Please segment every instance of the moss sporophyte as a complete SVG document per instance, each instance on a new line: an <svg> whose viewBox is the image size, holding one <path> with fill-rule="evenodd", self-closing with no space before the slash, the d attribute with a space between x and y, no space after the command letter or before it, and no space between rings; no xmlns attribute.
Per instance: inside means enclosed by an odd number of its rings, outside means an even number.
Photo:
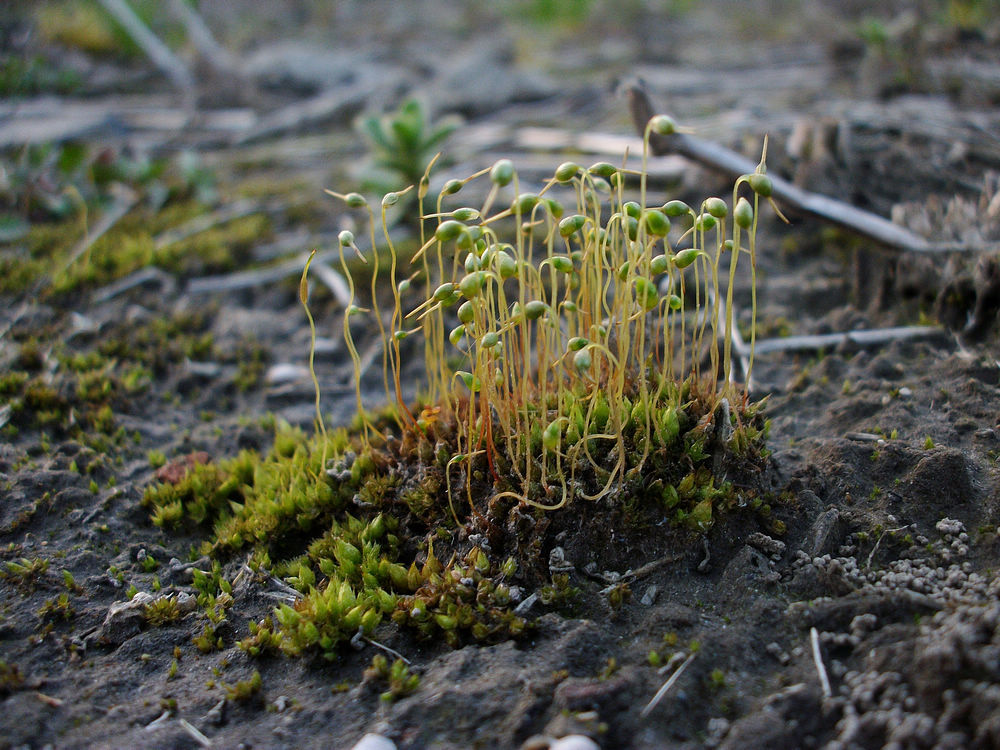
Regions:
<svg viewBox="0 0 1000 750"><path fill-rule="evenodd" d="M650 121L640 170L565 162L534 192L522 192L515 166L506 159L463 180L448 180L435 200L429 197L429 167L417 185L383 197L380 208L385 250L365 257L351 232L340 233L340 264L349 278L348 254L360 256L368 274L367 309L355 303L355 283L344 319L344 337L356 367L357 430L320 431L312 440L282 438L265 460L242 454L228 463L200 468L176 486L152 487L145 497L159 523L214 526L205 550L220 555L251 546L254 557L303 593L297 605L279 607L273 620L255 624L245 647L252 653L276 649L295 654L315 649L332 659L342 641L372 630L384 615L423 634L494 639L519 635L528 625L512 608L520 592L515 580L537 587L548 580L547 558L559 529L597 528L607 536L607 523L632 522L647 537L663 526L702 534L723 509L747 500L748 481L737 492L730 478L760 471L767 426L737 379L749 377L753 356L739 366L733 361L733 283L740 260L748 262L755 287L757 204L770 193L763 160L755 173L738 178L729 204L714 196L694 207L677 200L649 206L645 170L649 132L670 133L672 120L661 115ZM370 315L383 341L383 382L392 407L375 416L365 408L350 321ZM387 210L414 189L420 214L421 240L408 259L401 258L384 223ZM410 404L403 396L404 353L412 351L411 337L423 341L426 383L419 401ZM330 193L353 209L368 209L371 248L377 247L375 213L361 195ZM461 205L459 195L477 180L483 183L478 206ZM309 301L304 273L301 300Z"/></svg>

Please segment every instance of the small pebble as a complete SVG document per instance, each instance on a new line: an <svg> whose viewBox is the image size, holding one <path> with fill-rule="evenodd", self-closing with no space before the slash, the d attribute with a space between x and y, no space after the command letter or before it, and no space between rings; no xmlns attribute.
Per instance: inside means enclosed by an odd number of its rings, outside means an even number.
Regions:
<svg viewBox="0 0 1000 750"><path fill-rule="evenodd" d="M361 738L350 750L396 750L396 746L393 741L382 735L372 733L368 733Z"/></svg>
<svg viewBox="0 0 1000 750"><path fill-rule="evenodd" d="M645 591L640 601L644 606L651 606L655 601L658 591L658 587L655 585L650 585Z"/></svg>
<svg viewBox="0 0 1000 750"><path fill-rule="evenodd" d="M591 739L584 735L567 735L551 744L548 750L600 750L599 746Z"/></svg>
<svg viewBox="0 0 1000 750"><path fill-rule="evenodd" d="M265 381L270 385L274 385L305 380L309 377L308 369L302 366L289 363L278 363L269 368L265 376Z"/></svg>

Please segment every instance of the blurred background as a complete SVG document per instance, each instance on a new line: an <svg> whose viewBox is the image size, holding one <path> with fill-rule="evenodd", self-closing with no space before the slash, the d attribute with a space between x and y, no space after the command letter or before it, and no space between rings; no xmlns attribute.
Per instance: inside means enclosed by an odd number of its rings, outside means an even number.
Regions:
<svg viewBox="0 0 1000 750"><path fill-rule="evenodd" d="M1000 167L997 108L1000 102L1000 3L995 0L924 0L826 3L810 0L497 0L493 3L283 0L261 3L244 0L5 0L0 15L0 291L18 292L36 275L27 263L71 263L75 238L61 237L54 224L125 216L144 206L152 247L131 262L100 257L69 283L106 283L151 261L170 271L193 275L272 261L328 237L345 221L322 188L382 192L415 180L437 150L443 151L436 178L469 173L503 155L526 171L550 169L568 153L615 161L639 144L619 87L623 81L641 81L656 106L699 135L757 159L764 134L770 138L768 166L802 185L888 216L900 205L936 195L981 195L984 175ZM183 219L221 207L232 232L194 257L166 232ZM654 164L655 179L704 196L714 177L678 159ZM419 131L411 144L392 141L393 118ZM940 220L907 215L928 233L944 232Z"/></svg>

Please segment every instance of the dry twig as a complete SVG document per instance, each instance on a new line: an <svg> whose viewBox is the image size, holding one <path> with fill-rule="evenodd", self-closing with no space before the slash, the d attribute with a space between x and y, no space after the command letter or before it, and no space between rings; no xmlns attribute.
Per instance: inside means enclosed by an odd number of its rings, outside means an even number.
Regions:
<svg viewBox="0 0 1000 750"><path fill-rule="evenodd" d="M880 216L857 208L851 205L823 195L806 191L775 175L770 175L773 185L773 197L786 203L799 212L819 218L898 250L926 253L981 250L985 248L959 243L934 243ZM757 166L754 162L718 144L684 133L676 133L666 136L652 133L649 140L651 152L656 155L677 154L727 175L731 179L754 172ZM647 94L637 83L625 87L634 124L641 134L655 113Z"/></svg>
<svg viewBox="0 0 1000 750"><path fill-rule="evenodd" d="M208 737L186 720L179 717L178 722L180 726L189 736L193 738L196 743L203 747L211 747L213 743Z"/></svg>
<svg viewBox="0 0 1000 750"><path fill-rule="evenodd" d="M841 346L852 345L860 347L881 345L895 341L906 341L940 337L946 334L945 329L935 326L905 326L851 331L837 333L793 336L760 340L755 342L755 355L759 355L777 352L800 351L810 351L835 348Z"/></svg>
<svg viewBox="0 0 1000 750"><path fill-rule="evenodd" d="M640 713L640 718L645 718L655 707L677 681L685 670L695 657L697 653L693 651L661 687Z"/></svg>

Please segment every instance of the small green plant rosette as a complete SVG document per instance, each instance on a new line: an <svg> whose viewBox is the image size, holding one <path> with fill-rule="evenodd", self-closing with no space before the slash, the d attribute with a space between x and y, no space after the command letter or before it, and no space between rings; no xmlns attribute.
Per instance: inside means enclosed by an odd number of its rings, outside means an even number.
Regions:
<svg viewBox="0 0 1000 750"><path fill-rule="evenodd" d="M365 185L381 192L388 192L404 185L419 185L429 164L443 143L458 125L456 118L444 118L434 123L430 122L425 106L419 99L413 98L403 103L398 111L382 117L371 116L360 119L358 127L372 148L373 166L364 178Z"/></svg>

